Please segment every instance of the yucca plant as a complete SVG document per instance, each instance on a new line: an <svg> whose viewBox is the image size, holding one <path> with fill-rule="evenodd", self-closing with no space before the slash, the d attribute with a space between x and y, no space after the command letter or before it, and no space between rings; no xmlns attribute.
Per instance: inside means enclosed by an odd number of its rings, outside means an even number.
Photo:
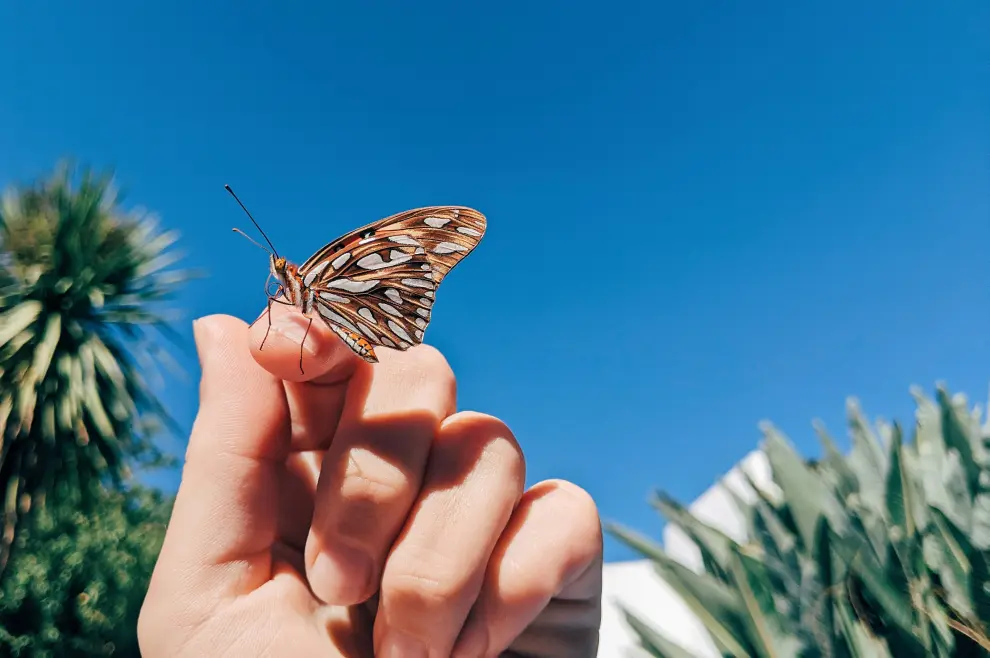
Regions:
<svg viewBox="0 0 990 658"><path fill-rule="evenodd" d="M702 522L661 491L652 501L661 514L685 532L699 548L705 569L699 574L669 557L655 541L613 524L610 531L651 560L660 576L671 585L699 618L723 656L772 658L949 657L990 655L990 470L988 460L989 430L980 424L980 411L939 387L934 402L913 389L917 407L913 438L905 443L900 425L867 421L854 399L847 406L852 450L844 456L819 422L814 425L823 445L823 458L813 463L801 458L783 435L768 423L763 424L763 450L771 466L774 491L749 483L756 494L751 503L732 494L747 525L746 541L740 543ZM646 654L666 658L685 658L692 655L630 612L624 611Z"/></svg>
<svg viewBox="0 0 990 658"><path fill-rule="evenodd" d="M60 165L50 178L6 191L0 206L0 502L3 506L3 535L0 541L0 571L6 566L19 519L50 496L70 497L85 508L92 487L117 486L127 478L133 466L161 462L164 457L150 439L151 434L172 421L154 394L149 377L159 377L157 365L175 364L157 339L171 335L165 304L190 273L171 269L178 257L170 248L177 238L173 232L159 233L154 219L139 211L122 211L111 177Z"/></svg>

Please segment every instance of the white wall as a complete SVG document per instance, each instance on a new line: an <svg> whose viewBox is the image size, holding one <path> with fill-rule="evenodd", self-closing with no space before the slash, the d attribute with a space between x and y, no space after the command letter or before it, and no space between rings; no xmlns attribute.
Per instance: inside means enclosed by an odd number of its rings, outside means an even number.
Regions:
<svg viewBox="0 0 990 658"><path fill-rule="evenodd" d="M719 654L702 626L676 594L656 573L648 560L607 563L604 569L603 615L598 658L624 658L638 654L632 650L636 645L635 635L625 622L615 604L619 601L668 637L701 658L719 658ZM738 469L743 468L758 485L772 491L769 465L763 453L756 451L751 453L740 463L688 507L695 515L739 541L743 540L744 526L729 496L719 485L728 486L745 500L753 497ZM696 571L702 571L700 552L679 528L668 525L663 531L662 544L671 556Z"/></svg>

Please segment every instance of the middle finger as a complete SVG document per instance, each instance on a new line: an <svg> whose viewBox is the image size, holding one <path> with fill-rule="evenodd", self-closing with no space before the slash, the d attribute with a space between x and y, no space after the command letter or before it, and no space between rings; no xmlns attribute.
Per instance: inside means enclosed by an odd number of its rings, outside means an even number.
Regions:
<svg viewBox="0 0 990 658"><path fill-rule="evenodd" d="M355 370L347 385L340 420L322 464L315 496L313 520L304 552L312 592L328 604L353 605L372 596L389 550L417 496L432 442L442 421L456 410L456 383L449 365L438 351L424 344L403 352L385 349L379 351L380 363Z"/></svg>

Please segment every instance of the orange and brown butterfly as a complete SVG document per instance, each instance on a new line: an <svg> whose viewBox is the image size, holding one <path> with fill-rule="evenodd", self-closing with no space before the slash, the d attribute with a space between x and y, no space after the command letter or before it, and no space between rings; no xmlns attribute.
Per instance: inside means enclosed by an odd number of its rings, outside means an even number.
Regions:
<svg viewBox="0 0 990 658"><path fill-rule="evenodd" d="M486 217L475 209L457 206L433 206L405 211L358 228L327 244L298 267L281 257L252 215L228 185L224 187L234 197L271 248L269 281L273 276L279 288L273 293L268 293L268 322L271 327L270 309L274 302L294 307L310 320L303 341L304 345L315 314L360 357L373 364L378 361L375 348L380 346L404 350L421 343L430 320L438 286L449 271L473 250L484 236L487 224ZM302 344L299 365L302 373Z"/></svg>

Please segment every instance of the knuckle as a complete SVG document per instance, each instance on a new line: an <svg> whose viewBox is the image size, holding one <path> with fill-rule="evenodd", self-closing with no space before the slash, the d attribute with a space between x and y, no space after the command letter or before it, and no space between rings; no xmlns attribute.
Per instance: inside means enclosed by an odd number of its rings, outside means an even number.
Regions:
<svg viewBox="0 0 990 658"><path fill-rule="evenodd" d="M506 479L520 485L525 482L526 466L524 454L513 432L503 421L493 416L473 411L461 411L447 418L442 425L438 444L480 455Z"/></svg>
<svg viewBox="0 0 990 658"><path fill-rule="evenodd" d="M439 607L449 607L454 603L470 595L471 590L480 588L481 575L457 567L458 562L435 551L417 551L414 556L407 554L396 563L395 556L390 560L382 581L382 595L393 605L406 609L414 609L414 606L429 609L435 609Z"/></svg>
<svg viewBox="0 0 990 658"><path fill-rule="evenodd" d="M561 517L569 519L567 527L573 547L580 552L579 558L591 558L596 553L601 551L603 536L601 521L597 505L591 495L581 487L567 480L550 479L533 486L533 491L543 490L552 495L556 509Z"/></svg>
<svg viewBox="0 0 990 658"><path fill-rule="evenodd" d="M347 465L340 486L340 495L346 502L363 501L385 505L403 501L410 496L408 478L401 468L369 450L354 447L348 456Z"/></svg>
<svg viewBox="0 0 990 658"><path fill-rule="evenodd" d="M411 369L420 374L428 377L436 386L453 389L456 380L453 370L446 359L440 351L430 345L420 344L406 353L408 364Z"/></svg>

